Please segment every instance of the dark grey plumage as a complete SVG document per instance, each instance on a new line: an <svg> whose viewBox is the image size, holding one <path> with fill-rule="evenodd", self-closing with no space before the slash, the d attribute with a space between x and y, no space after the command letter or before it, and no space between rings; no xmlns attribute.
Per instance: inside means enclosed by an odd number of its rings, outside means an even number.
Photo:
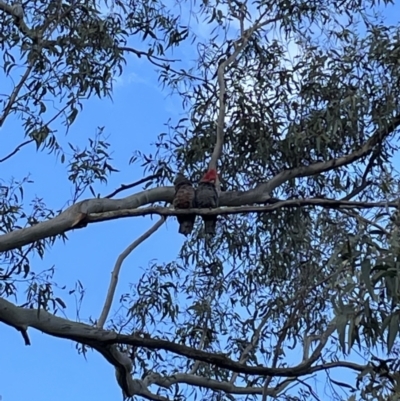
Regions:
<svg viewBox="0 0 400 401"><path fill-rule="evenodd" d="M174 209L189 209L195 207L195 190L192 185L192 184L183 174L179 173L176 178L174 182L175 190L175 194L173 202ZM192 232L196 216L195 214L189 215L176 216L179 224L179 233L180 233L186 236Z"/></svg>
<svg viewBox="0 0 400 401"><path fill-rule="evenodd" d="M216 170L211 170L205 174L205 175L199 183L196 192L196 208L217 208L219 205L219 198L217 190L215 184L217 177ZM216 230L217 216L202 216L204 223L205 234L215 235Z"/></svg>

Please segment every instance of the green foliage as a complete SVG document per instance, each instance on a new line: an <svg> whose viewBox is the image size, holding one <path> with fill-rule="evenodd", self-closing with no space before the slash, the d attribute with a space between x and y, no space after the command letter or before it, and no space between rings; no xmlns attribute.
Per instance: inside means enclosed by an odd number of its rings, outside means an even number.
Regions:
<svg viewBox="0 0 400 401"><path fill-rule="evenodd" d="M94 182L105 182L110 173L117 171L111 164L110 147L101 128L83 151L71 143L71 157L59 148L52 124L58 118L70 129L87 98L111 96L113 77L123 70L129 38L138 34L149 46L148 59L154 54L163 56L167 49L191 37L199 54L193 65L179 71L168 64L160 68L160 82L169 90L181 95L186 114L180 121L168 123L167 131L160 134L150 155L137 149L130 162L139 162L144 172L156 175L149 185L168 185L176 170L183 170L196 183L206 168L216 143L217 121L223 107L226 113L222 154L218 167L224 191L247 191L275 179L281 172L293 171L269 194L282 200L312 198L349 199L361 202L392 201L399 199L398 176L395 166L400 109L399 26L385 26L375 12L375 2L255 2L207 1L193 5L193 16L210 30L207 38L195 34L193 26L182 25L175 8L169 11L161 1L143 0L139 3L114 1L115 10L104 16L95 2L29 2L26 7L26 21L18 25L4 9L0 16L3 74L15 76L19 63L26 68L14 89L0 100L0 127L10 114L20 116L27 137L57 153L67 165L75 203L88 189L95 198ZM205 240L199 219L194 233L185 243L176 260L166 263L152 262L121 300L121 306L128 316L116 315L110 324L114 331L142 333L216 354L222 353L249 366L288 367L317 355L301 378L239 374L220 367L156 350L138 348L135 353L135 376L160 385L159 395L182 400L192 396L213 400L254 399L262 394L288 400L309 400L315 393L303 376L317 372L330 383L330 399L389 400L398 395L400 269L399 218L392 208L305 207L280 208L269 213L221 215L216 238ZM17 249L2 255L0 292L5 298L16 294L16 278L30 279L26 305L54 311L64 304L53 289L52 274L42 276L32 271L27 253L42 256L57 238L49 237L25 250ZM55 216L39 199L28 214L22 205L23 189L28 180L4 185L0 211L1 229L4 234ZM218 68L239 47L238 35L254 23L260 14L262 22L221 78ZM338 382L329 373L331 367L345 366L352 372L354 381ZM163 375L167 382L181 373L193 376L163 387L151 374ZM384 354L390 358L384 368L375 361ZM182 387L200 378L207 378L197 387ZM327 166L314 174L306 167ZM367 146L371 151L361 157L356 156ZM321 351L317 345L330 337ZM221 96L221 79L227 89ZM289 353L296 351L296 362ZM51 109L57 100L57 111Z"/></svg>
<svg viewBox="0 0 400 401"><path fill-rule="evenodd" d="M0 127L4 124L7 117L14 114L20 118L25 131L25 135L35 140L38 147L43 145L53 150L58 149L53 125L61 119L67 130L82 110L85 99L95 96L102 98L111 96L114 78L120 75L126 62L124 53L132 49L127 47L130 37L137 35L147 40L150 54L164 54L164 48L178 44L185 37L185 33L177 25L177 18L169 14L161 3L146 0L139 3L130 1L117 1L103 4L109 13L102 12L98 2L90 0L83 0L78 2L62 1L31 1L24 4L25 19L14 23L14 17L2 7L3 11L0 16L0 48L2 52L2 72L14 84L10 94L0 94L0 105L3 109L0 118Z"/></svg>

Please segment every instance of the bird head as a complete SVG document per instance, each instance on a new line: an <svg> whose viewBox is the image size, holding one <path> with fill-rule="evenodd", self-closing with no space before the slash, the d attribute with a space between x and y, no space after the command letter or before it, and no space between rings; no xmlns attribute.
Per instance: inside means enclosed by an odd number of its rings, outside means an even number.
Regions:
<svg viewBox="0 0 400 401"><path fill-rule="evenodd" d="M212 169L208 170L201 180L200 182L205 182L214 183L214 184L216 183L218 179L218 175L216 170L215 169Z"/></svg>
<svg viewBox="0 0 400 401"><path fill-rule="evenodd" d="M190 183L190 182L180 171L176 176L173 183L175 187L176 186L177 186L184 183Z"/></svg>

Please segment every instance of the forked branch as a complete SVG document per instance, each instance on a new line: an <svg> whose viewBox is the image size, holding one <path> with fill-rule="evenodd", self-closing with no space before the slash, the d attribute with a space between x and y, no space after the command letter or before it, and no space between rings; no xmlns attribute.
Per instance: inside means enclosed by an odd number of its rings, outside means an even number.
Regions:
<svg viewBox="0 0 400 401"><path fill-rule="evenodd" d="M167 399L165 398L158 398L147 389L145 381L132 379L131 365L124 354L118 351L116 345L123 344L155 350L164 350L173 354L215 365L221 368L238 373L261 376L270 376L291 378L303 376L316 372L340 367L344 367L357 372L363 371L365 367L354 363L341 361L333 362L312 366L317 360L335 326L330 326L320 339L320 343L309 359L295 366L284 368L270 368L262 366L252 366L232 360L223 353L206 352L166 340L157 339L150 336L142 337L136 334L130 335L118 334L114 332L85 324L71 321L51 314L45 310L27 309L19 307L4 299L0 298L0 321L18 330L22 328L26 331L30 327L34 328L55 337L68 339L91 347L101 354L105 359L115 367L118 373L119 382L125 394L130 396L141 395L149 399ZM184 383L207 387L206 379L200 380L190 375L183 374L174 376L176 381L178 376ZM221 389L235 393L246 393L242 388L234 386L230 383L220 384ZM259 394L263 391L259 389L248 390L253 394ZM156 379L153 383L161 384L163 379ZM212 388L212 382L207 385ZM174 379L165 379L167 382Z"/></svg>

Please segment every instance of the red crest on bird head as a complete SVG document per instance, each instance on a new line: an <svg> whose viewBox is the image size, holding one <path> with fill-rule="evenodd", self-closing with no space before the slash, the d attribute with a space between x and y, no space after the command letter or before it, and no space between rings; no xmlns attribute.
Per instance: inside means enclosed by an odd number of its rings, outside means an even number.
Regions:
<svg viewBox="0 0 400 401"><path fill-rule="evenodd" d="M217 171L215 169L211 169L207 171L201 180L201 182L213 182L215 183L217 181L218 177Z"/></svg>

